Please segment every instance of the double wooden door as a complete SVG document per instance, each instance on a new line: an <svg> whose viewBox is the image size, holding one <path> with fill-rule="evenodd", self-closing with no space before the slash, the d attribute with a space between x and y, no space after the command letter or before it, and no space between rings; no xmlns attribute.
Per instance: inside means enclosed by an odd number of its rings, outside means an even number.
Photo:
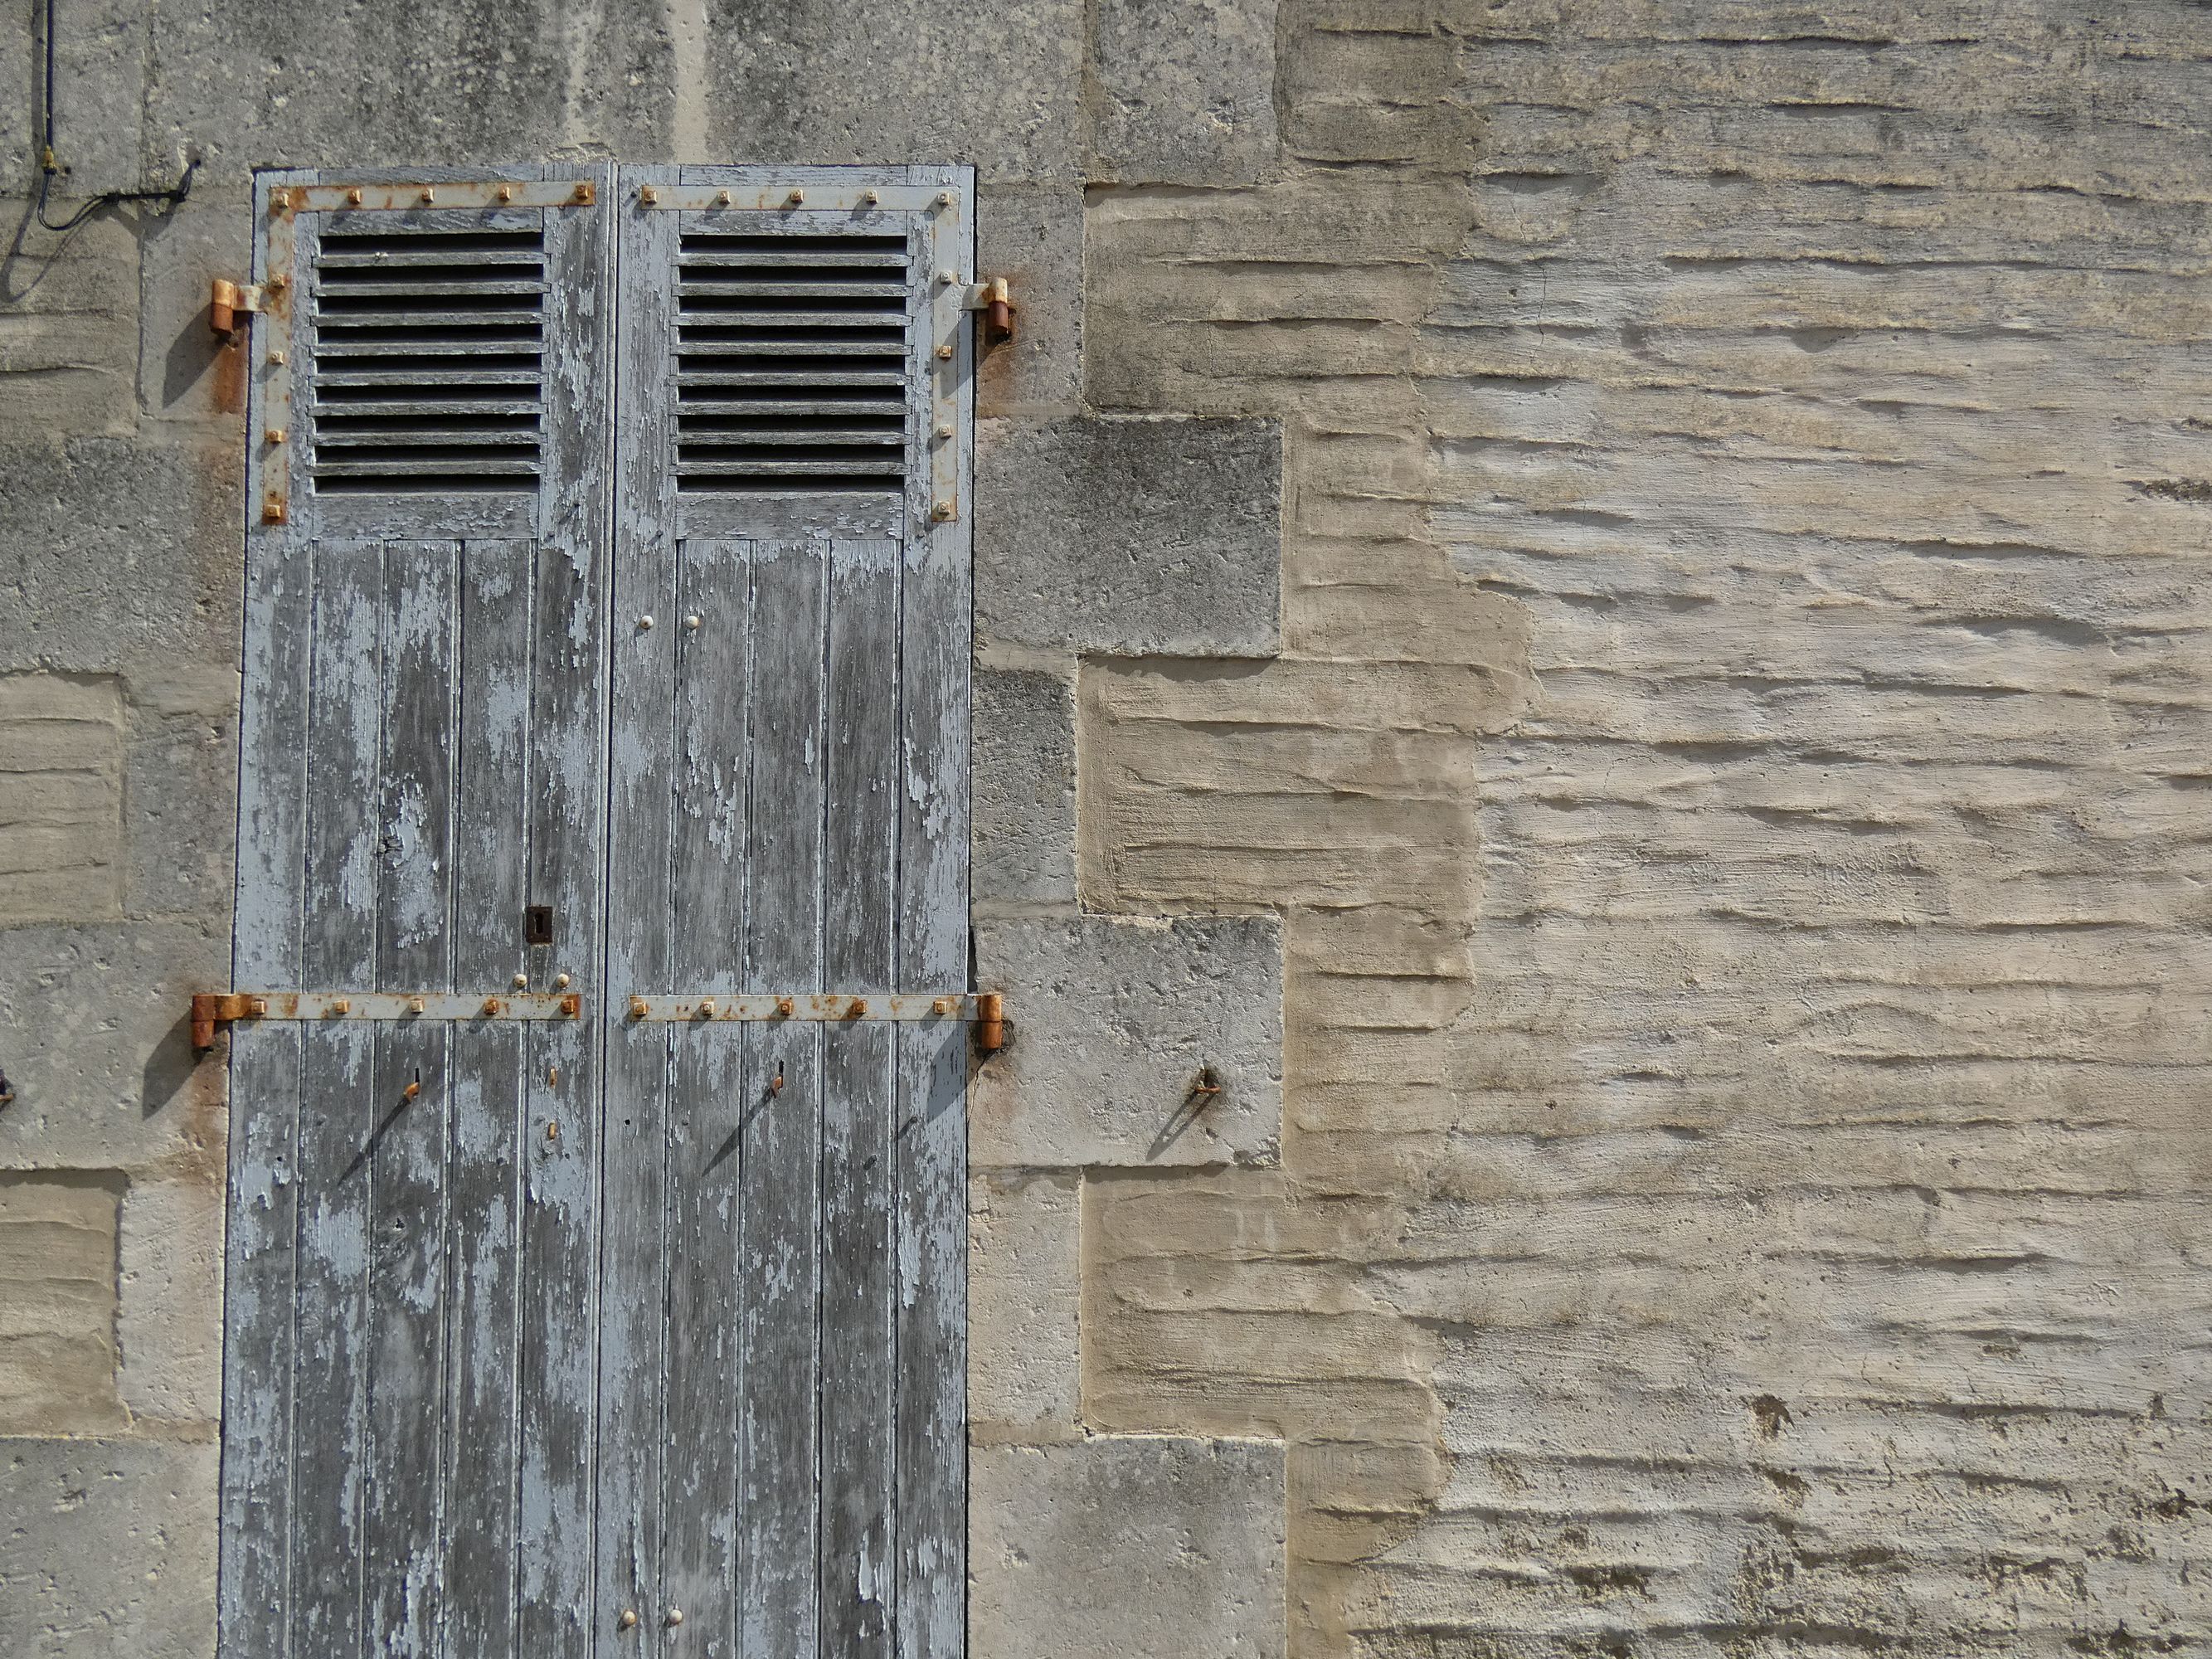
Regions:
<svg viewBox="0 0 2212 1659"><path fill-rule="evenodd" d="M957 1655L963 1640L968 539L972 181L963 169L581 168L498 173L265 174L258 185L242 759L234 986L271 1004L233 1028L220 1641L227 1657Z"/></svg>

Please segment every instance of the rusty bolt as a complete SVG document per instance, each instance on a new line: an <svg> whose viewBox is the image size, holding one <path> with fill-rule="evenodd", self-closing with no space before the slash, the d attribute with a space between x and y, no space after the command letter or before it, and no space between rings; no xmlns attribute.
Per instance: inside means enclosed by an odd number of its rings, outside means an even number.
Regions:
<svg viewBox="0 0 2212 1659"><path fill-rule="evenodd" d="M794 1000L789 996L780 996L775 1000L775 1011L778 1018L790 1018L794 1011Z"/></svg>
<svg viewBox="0 0 2212 1659"><path fill-rule="evenodd" d="M357 186L348 189L346 198L349 204L356 206L362 205L364 201L364 192L361 187Z"/></svg>
<svg viewBox="0 0 2212 1659"><path fill-rule="evenodd" d="M334 1000L328 1006L327 1014L331 1017L343 1017L350 1012L350 1000L343 998Z"/></svg>
<svg viewBox="0 0 2212 1659"><path fill-rule="evenodd" d="M865 999L854 998L851 1002L847 1017L850 1018L865 1018L868 1011L868 1004Z"/></svg>
<svg viewBox="0 0 2212 1659"><path fill-rule="evenodd" d="M629 1011L632 1019L643 1019L649 1012L649 1007L645 999L641 997L633 997L629 1003Z"/></svg>
<svg viewBox="0 0 2212 1659"><path fill-rule="evenodd" d="M725 189L718 191L716 200L718 205L726 207L731 205L733 200L732 192Z"/></svg>
<svg viewBox="0 0 2212 1659"><path fill-rule="evenodd" d="M556 1121L549 1121L547 1127L547 1139L550 1140L558 1139L558 1126Z"/></svg>
<svg viewBox="0 0 2212 1659"><path fill-rule="evenodd" d="M281 214L289 210L291 205L291 198L289 190L279 188L272 191L270 198L270 210L274 213Z"/></svg>
<svg viewBox="0 0 2212 1659"><path fill-rule="evenodd" d="M427 1012L427 1000L420 996L409 999L408 1005L408 1011L410 1014L420 1015Z"/></svg>
<svg viewBox="0 0 2212 1659"><path fill-rule="evenodd" d="M873 206L879 204L881 198L878 190L871 188L863 191L862 199L866 205Z"/></svg>
<svg viewBox="0 0 2212 1659"><path fill-rule="evenodd" d="M939 440L949 440L954 436L955 430L952 422L938 422L933 428L933 436Z"/></svg>
<svg viewBox="0 0 2212 1659"><path fill-rule="evenodd" d="M940 522L951 521L956 517L954 504L950 500L939 500L933 502L931 515L933 520Z"/></svg>
<svg viewBox="0 0 2212 1659"><path fill-rule="evenodd" d="M592 204L595 200L595 189L592 184L587 181L576 184L572 199L578 204Z"/></svg>
<svg viewBox="0 0 2212 1659"><path fill-rule="evenodd" d="M955 198L953 193L949 191L941 191L937 194L935 200L937 206L948 207L953 204Z"/></svg>
<svg viewBox="0 0 2212 1659"><path fill-rule="evenodd" d="M957 1000L950 997L939 997L933 1000L931 1011L933 1016L943 1017L949 1016L956 1012Z"/></svg>
<svg viewBox="0 0 2212 1659"><path fill-rule="evenodd" d="M796 207L804 204L805 197L803 190L794 188L788 192L787 202L788 206ZM677 1621L680 1623L680 1613L677 1618Z"/></svg>
<svg viewBox="0 0 2212 1659"><path fill-rule="evenodd" d="M510 203L513 198L514 191L512 185L502 184L498 186L495 193L498 200L502 204Z"/></svg>
<svg viewBox="0 0 2212 1659"><path fill-rule="evenodd" d="M434 201L434 191L433 187L426 185L420 190L420 201L428 205Z"/></svg>
<svg viewBox="0 0 2212 1659"><path fill-rule="evenodd" d="M246 1004L246 1014L251 1018L264 1018L270 1010L266 998L252 997L247 999Z"/></svg>
<svg viewBox="0 0 2212 1659"><path fill-rule="evenodd" d="M264 524L282 525L288 521L287 507L283 498L279 495L272 493L264 499L262 515Z"/></svg>
<svg viewBox="0 0 2212 1659"><path fill-rule="evenodd" d="M949 361L954 356L954 347L949 343L938 345L935 349L935 356L940 361Z"/></svg>
<svg viewBox="0 0 2212 1659"><path fill-rule="evenodd" d="M486 997L480 1011L484 1016L494 1016L500 1012L501 1005L496 997Z"/></svg>
<svg viewBox="0 0 2212 1659"><path fill-rule="evenodd" d="M265 441L270 445L274 446L281 445L285 442L287 434L285 428L279 427L271 427L265 431L264 435Z"/></svg>
<svg viewBox="0 0 2212 1659"><path fill-rule="evenodd" d="M702 999L696 1006L696 1013L697 1018L707 1019L713 1018L717 1009L714 999Z"/></svg>
<svg viewBox="0 0 2212 1659"><path fill-rule="evenodd" d="M270 349L267 359L271 365L281 367L286 363L287 358L285 351L282 348Z"/></svg>
<svg viewBox="0 0 2212 1659"><path fill-rule="evenodd" d="M642 204L649 206L657 204L659 198L656 187L648 185L641 187L640 192L640 200Z"/></svg>
<svg viewBox="0 0 2212 1659"><path fill-rule="evenodd" d="M421 1092L421 1085L418 1080L410 1082L402 1091L404 1098L410 1100L418 1097Z"/></svg>

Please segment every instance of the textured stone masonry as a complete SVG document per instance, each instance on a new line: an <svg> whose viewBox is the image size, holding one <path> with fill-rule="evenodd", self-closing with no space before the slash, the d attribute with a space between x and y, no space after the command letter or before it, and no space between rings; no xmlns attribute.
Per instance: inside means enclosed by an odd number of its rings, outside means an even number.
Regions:
<svg viewBox="0 0 2212 1659"><path fill-rule="evenodd" d="M241 506L234 372L199 316L209 275L243 270L252 166L656 158L975 162L982 175L982 267L1015 280L1022 329L981 366L975 890L979 971L1014 992L1015 1042L975 1094L970 1279L974 1654L1332 1659L2050 1659L2192 1651L2212 1641L2205 909L2212 231L2211 13L2169 0L1791 3L1766 0L1211 0L1200 6L541 0L525 9L102 3L63 13L63 194L173 179L188 149L206 161L189 207L99 218L65 244L27 224L0 269L0 1063L19 1091L0 1136L0 1651L209 1659L223 1097L182 1043L182 996L225 971ZM0 188L25 207L36 112L0 108ZM0 29L0 70L33 86L36 46L20 17ZM1200 1064L1228 1091L1163 1139Z"/></svg>

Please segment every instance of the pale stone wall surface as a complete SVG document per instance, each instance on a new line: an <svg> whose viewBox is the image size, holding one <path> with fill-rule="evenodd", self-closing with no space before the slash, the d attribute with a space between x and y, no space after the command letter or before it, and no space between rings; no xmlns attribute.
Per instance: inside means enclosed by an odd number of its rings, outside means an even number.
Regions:
<svg viewBox="0 0 2212 1659"><path fill-rule="evenodd" d="M975 900L979 971L1012 994L1014 1045L978 1080L971 1146L972 1646L979 1659L2115 1655L2212 1649L2212 1256L2205 554L2212 528L2212 11L2178 0L1789 3L1784 0L561 0L354 7L99 3L59 8L61 195L167 180L188 150L205 162L185 210L105 215L66 240L24 222L0 264L0 1063L18 1097L0 1116L0 1653L206 1658L211 1648L224 1108L218 1065L192 1063L181 1014L227 963L241 515L235 365L206 340L206 280L244 268L254 166L623 159L974 161L983 178L982 270L1013 279L1022 326L980 369ZM36 109L0 107L0 191L26 216ZM37 83L30 4L0 16L0 82Z"/></svg>

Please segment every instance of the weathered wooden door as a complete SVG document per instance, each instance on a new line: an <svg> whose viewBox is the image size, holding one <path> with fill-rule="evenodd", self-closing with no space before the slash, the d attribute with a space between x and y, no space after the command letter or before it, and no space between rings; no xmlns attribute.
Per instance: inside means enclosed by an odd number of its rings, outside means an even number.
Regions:
<svg viewBox="0 0 2212 1659"><path fill-rule="evenodd" d="M235 986L270 1006L234 1028L221 1620L225 1656L952 1655L961 1651L964 1575L964 1231L968 580L970 179L957 169L577 168L486 176L267 174L256 198L264 311L250 342L251 508Z"/></svg>

